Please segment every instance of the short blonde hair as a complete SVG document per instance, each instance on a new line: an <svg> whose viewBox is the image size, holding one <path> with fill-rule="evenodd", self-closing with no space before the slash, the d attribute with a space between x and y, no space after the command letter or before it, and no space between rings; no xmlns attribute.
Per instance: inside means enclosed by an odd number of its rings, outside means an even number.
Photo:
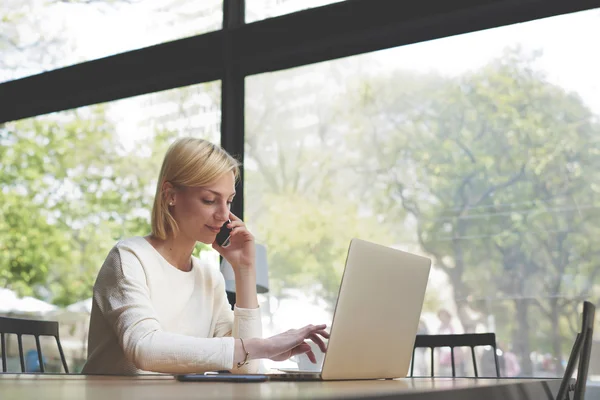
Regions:
<svg viewBox="0 0 600 400"><path fill-rule="evenodd" d="M178 227L169 210L167 194L163 189L164 183L169 182L175 187L201 187L210 184L228 172L233 172L237 182L240 172L240 163L232 156L219 146L205 140L196 138L181 138L172 143L165 155L158 179L151 217L152 235L163 240L170 234L177 235Z"/></svg>

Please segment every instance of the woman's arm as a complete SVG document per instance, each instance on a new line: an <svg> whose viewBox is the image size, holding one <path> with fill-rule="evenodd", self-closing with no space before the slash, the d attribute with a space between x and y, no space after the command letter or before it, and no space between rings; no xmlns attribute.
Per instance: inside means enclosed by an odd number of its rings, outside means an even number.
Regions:
<svg viewBox="0 0 600 400"><path fill-rule="evenodd" d="M233 214L231 212L229 216L231 222L227 225L232 229L230 236L231 244L227 247L222 247L213 242L213 248L219 252L231 265L235 275L236 293L236 303L238 307L248 309L254 309L258 307L256 287L255 245L253 236L246 227L243 221Z"/></svg>
<svg viewBox="0 0 600 400"><path fill-rule="evenodd" d="M258 308L258 304L256 286L256 273L254 264L249 266L234 269L236 290L236 305L241 308L251 309Z"/></svg>
<svg viewBox="0 0 600 400"><path fill-rule="evenodd" d="M266 357L264 340L260 340L262 337L262 328L261 313L258 305L253 308L243 308L238 300L232 312L226 296L224 279L222 275L218 270L213 270L214 275L213 278L217 283L214 288L215 311L218 319L215 328L215 336L231 336L235 338L234 358L232 372L237 373L257 373L260 369L260 362L254 361L238 369L236 363L244 361L245 355L239 338L244 339L244 345L249 355L249 360L255 360ZM254 293L256 293L255 285L254 287Z"/></svg>
<svg viewBox="0 0 600 400"><path fill-rule="evenodd" d="M100 272L94 290L94 299L106 321L112 328L126 359L142 370L166 373L197 373L213 370L231 369L234 365L235 341L232 337L201 338L167 332L163 330L151 300L144 270L140 263L121 263L120 260L109 265L105 263Z"/></svg>

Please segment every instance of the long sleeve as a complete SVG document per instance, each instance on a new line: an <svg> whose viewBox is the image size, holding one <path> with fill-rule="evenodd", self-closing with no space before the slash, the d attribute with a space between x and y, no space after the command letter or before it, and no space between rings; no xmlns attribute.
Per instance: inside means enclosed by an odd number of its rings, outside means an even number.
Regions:
<svg viewBox="0 0 600 400"><path fill-rule="evenodd" d="M233 312L230 308L225 292L225 287L223 278L219 273L219 282L215 287L215 297L218 301L220 310L216 325L215 336L220 337L232 336L235 338L262 338L262 326L260 308L252 309L239 308L235 305ZM259 360L253 360L245 366L241 368L233 367L232 373L258 373L261 368Z"/></svg>
<svg viewBox="0 0 600 400"><path fill-rule="evenodd" d="M201 338L166 332L162 328L151 301L148 287L145 282L144 270L138 265L121 264L120 267L104 269L99 277L102 284L98 286L93 298L107 322L114 330L125 357L141 370L168 373L189 373L232 368L233 360L234 340L228 337L218 338Z"/></svg>
<svg viewBox="0 0 600 400"><path fill-rule="evenodd" d="M259 369L259 362L254 362L240 369L234 366L235 337L250 338L261 336L260 311L242 309L230 310L224 289L224 281L218 269L195 260L191 272L180 271L171 265L143 238L137 237L120 242L110 252L100 270L95 284L88 342L88 359L83 369L83 374L135 374L148 372L171 373L200 373L213 370L230 370L235 373L253 372Z"/></svg>

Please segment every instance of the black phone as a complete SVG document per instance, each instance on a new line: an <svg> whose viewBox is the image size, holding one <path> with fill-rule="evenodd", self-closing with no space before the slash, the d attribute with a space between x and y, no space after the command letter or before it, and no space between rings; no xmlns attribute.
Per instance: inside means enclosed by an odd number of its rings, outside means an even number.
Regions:
<svg viewBox="0 0 600 400"><path fill-rule="evenodd" d="M239 375L228 373L223 374L192 374L176 375L177 380L183 382L241 382L245 383L258 382L264 382L269 380L269 377L266 375L254 374Z"/></svg>
<svg viewBox="0 0 600 400"><path fill-rule="evenodd" d="M231 229L226 226L232 221L230 220L229 220L224 223L216 237L216 241L219 246L223 247L227 247L230 243L230 239Z"/></svg>

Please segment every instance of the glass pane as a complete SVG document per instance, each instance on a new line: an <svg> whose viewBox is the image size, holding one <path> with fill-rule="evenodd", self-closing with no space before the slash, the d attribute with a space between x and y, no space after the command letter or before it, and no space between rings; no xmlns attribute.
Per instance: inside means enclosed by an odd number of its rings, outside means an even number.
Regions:
<svg viewBox="0 0 600 400"><path fill-rule="evenodd" d="M434 260L422 316L422 333L496 332L505 376L561 376L577 331L582 300L598 301L600 294L600 260L595 243L600 227L599 145L600 127L600 60L592 50L600 33L600 11L593 10L412 45L284 71L252 76L247 79L246 130L246 218L258 241L267 245L271 284L271 304L266 332L276 332L308 323L328 322L334 307L349 240L354 236L426 255ZM491 349L477 349L478 361L494 360ZM471 364L460 367L470 375Z"/></svg>
<svg viewBox="0 0 600 400"><path fill-rule="evenodd" d="M0 126L0 258L0 314L22 315L36 313L61 323L61 337L71 370L78 371L86 356L87 333L93 283L104 259L117 240L127 237L148 234L150 230L150 212L162 159L167 147L176 137L189 136L205 138L220 143L220 82L212 82L11 122ZM203 260L218 265L218 254L204 245L199 245L196 250ZM9 349L9 357L14 357L15 346Z"/></svg>
<svg viewBox="0 0 600 400"><path fill-rule="evenodd" d="M245 19L247 23L249 23L269 18L287 14L307 9L321 6L342 1L343 0L246 0L246 14Z"/></svg>
<svg viewBox="0 0 600 400"><path fill-rule="evenodd" d="M220 29L222 25L222 0L96 0L50 1L28 0L3 0L0 11L0 82L18 78L69 65Z"/></svg>

